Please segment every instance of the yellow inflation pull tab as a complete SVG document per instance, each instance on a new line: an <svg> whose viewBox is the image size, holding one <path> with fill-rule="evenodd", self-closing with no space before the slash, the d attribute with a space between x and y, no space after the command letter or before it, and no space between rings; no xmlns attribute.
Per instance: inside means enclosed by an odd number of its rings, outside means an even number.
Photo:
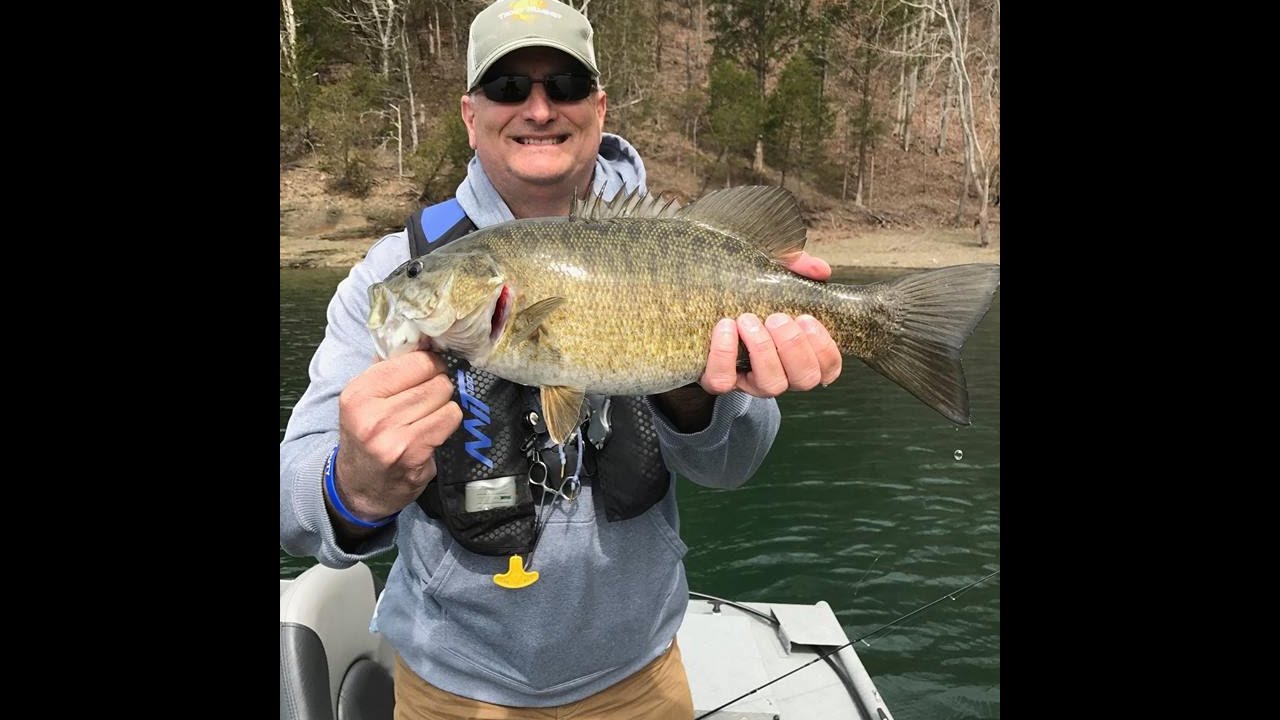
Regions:
<svg viewBox="0 0 1280 720"><path fill-rule="evenodd" d="M522 555L514 555L509 558L509 567L507 572L493 575L493 580L499 586L510 589L519 589L529 586L538 580L539 575L538 571L526 572L524 568Z"/></svg>

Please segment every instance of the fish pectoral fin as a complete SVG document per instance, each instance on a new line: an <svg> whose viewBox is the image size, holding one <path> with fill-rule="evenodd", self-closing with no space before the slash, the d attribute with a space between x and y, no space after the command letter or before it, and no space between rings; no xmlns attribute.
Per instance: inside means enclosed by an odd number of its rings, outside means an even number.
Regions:
<svg viewBox="0 0 1280 720"><path fill-rule="evenodd" d="M510 342L514 344L530 339L552 312L568 301L565 297L553 296L539 301L519 311L511 321Z"/></svg>
<svg viewBox="0 0 1280 720"><path fill-rule="evenodd" d="M582 389L559 386L543 386L540 391L543 414L551 440L557 444L563 443L579 423L585 394Z"/></svg>

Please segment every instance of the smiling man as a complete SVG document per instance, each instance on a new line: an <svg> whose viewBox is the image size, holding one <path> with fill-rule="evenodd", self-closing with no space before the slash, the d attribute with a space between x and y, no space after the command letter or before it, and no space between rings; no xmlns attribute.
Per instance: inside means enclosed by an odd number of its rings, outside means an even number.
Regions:
<svg viewBox="0 0 1280 720"><path fill-rule="evenodd" d="M590 415L563 446L550 442L536 392L485 373L452 356L419 349L379 362L365 323L370 314L368 288L414 256L437 251L470 231L517 218L566 216L575 195L647 192L645 165L630 142L603 131L607 110L589 22L580 12L554 0L500 0L479 13L470 26L466 87L459 106L475 154L454 199L414 212L403 231L382 237L339 285L329 306L326 333L310 364L310 384L293 409L280 450L281 545L286 551L339 569L397 550L371 626L396 649L395 714L396 718L625 718L629 720L691 718L692 699L676 639L688 599L675 489L677 474L701 485L728 489L746 483L768 453L781 421L774 395L835 381L842 361L827 331L810 316L725 317L707 337L708 367L699 382L657 396L589 397ZM818 259L803 255L791 269L825 281L831 269ZM739 342L749 349L751 370L737 369Z"/></svg>
<svg viewBox="0 0 1280 720"><path fill-rule="evenodd" d="M559 51L541 46L518 49L497 59L474 84L482 90L462 96L461 113L478 161L499 193L512 199L511 209L516 217L530 217L545 213L544 208L555 207L557 215L567 215L571 198L588 190L595 171L607 106L606 93L596 87L595 73L578 60ZM504 188L520 188L520 193L503 193ZM524 103L511 99L525 97Z"/></svg>

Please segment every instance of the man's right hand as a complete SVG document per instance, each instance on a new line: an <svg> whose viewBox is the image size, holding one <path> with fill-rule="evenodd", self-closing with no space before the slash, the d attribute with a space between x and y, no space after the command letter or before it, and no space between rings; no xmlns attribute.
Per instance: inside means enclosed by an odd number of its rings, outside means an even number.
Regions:
<svg viewBox="0 0 1280 720"><path fill-rule="evenodd" d="M445 371L445 363L437 353L414 351L378 362L348 383L339 397L340 446L336 464L335 486L345 507L358 518L372 522L394 514L415 501L436 474L434 450L459 428L463 414L452 398L454 387Z"/></svg>

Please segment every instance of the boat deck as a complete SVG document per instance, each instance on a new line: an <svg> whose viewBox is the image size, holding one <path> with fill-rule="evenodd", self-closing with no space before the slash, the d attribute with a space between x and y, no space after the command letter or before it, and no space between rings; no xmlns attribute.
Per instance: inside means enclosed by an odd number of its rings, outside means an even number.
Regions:
<svg viewBox="0 0 1280 720"><path fill-rule="evenodd" d="M685 620L677 635L693 698L696 718L728 720L893 720L874 684L829 605L822 600L812 605L751 602L740 603L691 592ZM394 653L382 637L367 630L377 596L376 580L366 565L359 564L342 571L315 565L293 579L281 579L281 717L296 720L340 717L353 713L366 718L391 717L391 675Z"/></svg>
<svg viewBox="0 0 1280 720"><path fill-rule="evenodd" d="M829 605L822 601L812 605L769 603L736 603L693 592L678 639L693 695L696 718L725 705L711 716L717 720L797 720L808 718L892 720L891 715L853 647L846 645L850 642Z"/></svg>

